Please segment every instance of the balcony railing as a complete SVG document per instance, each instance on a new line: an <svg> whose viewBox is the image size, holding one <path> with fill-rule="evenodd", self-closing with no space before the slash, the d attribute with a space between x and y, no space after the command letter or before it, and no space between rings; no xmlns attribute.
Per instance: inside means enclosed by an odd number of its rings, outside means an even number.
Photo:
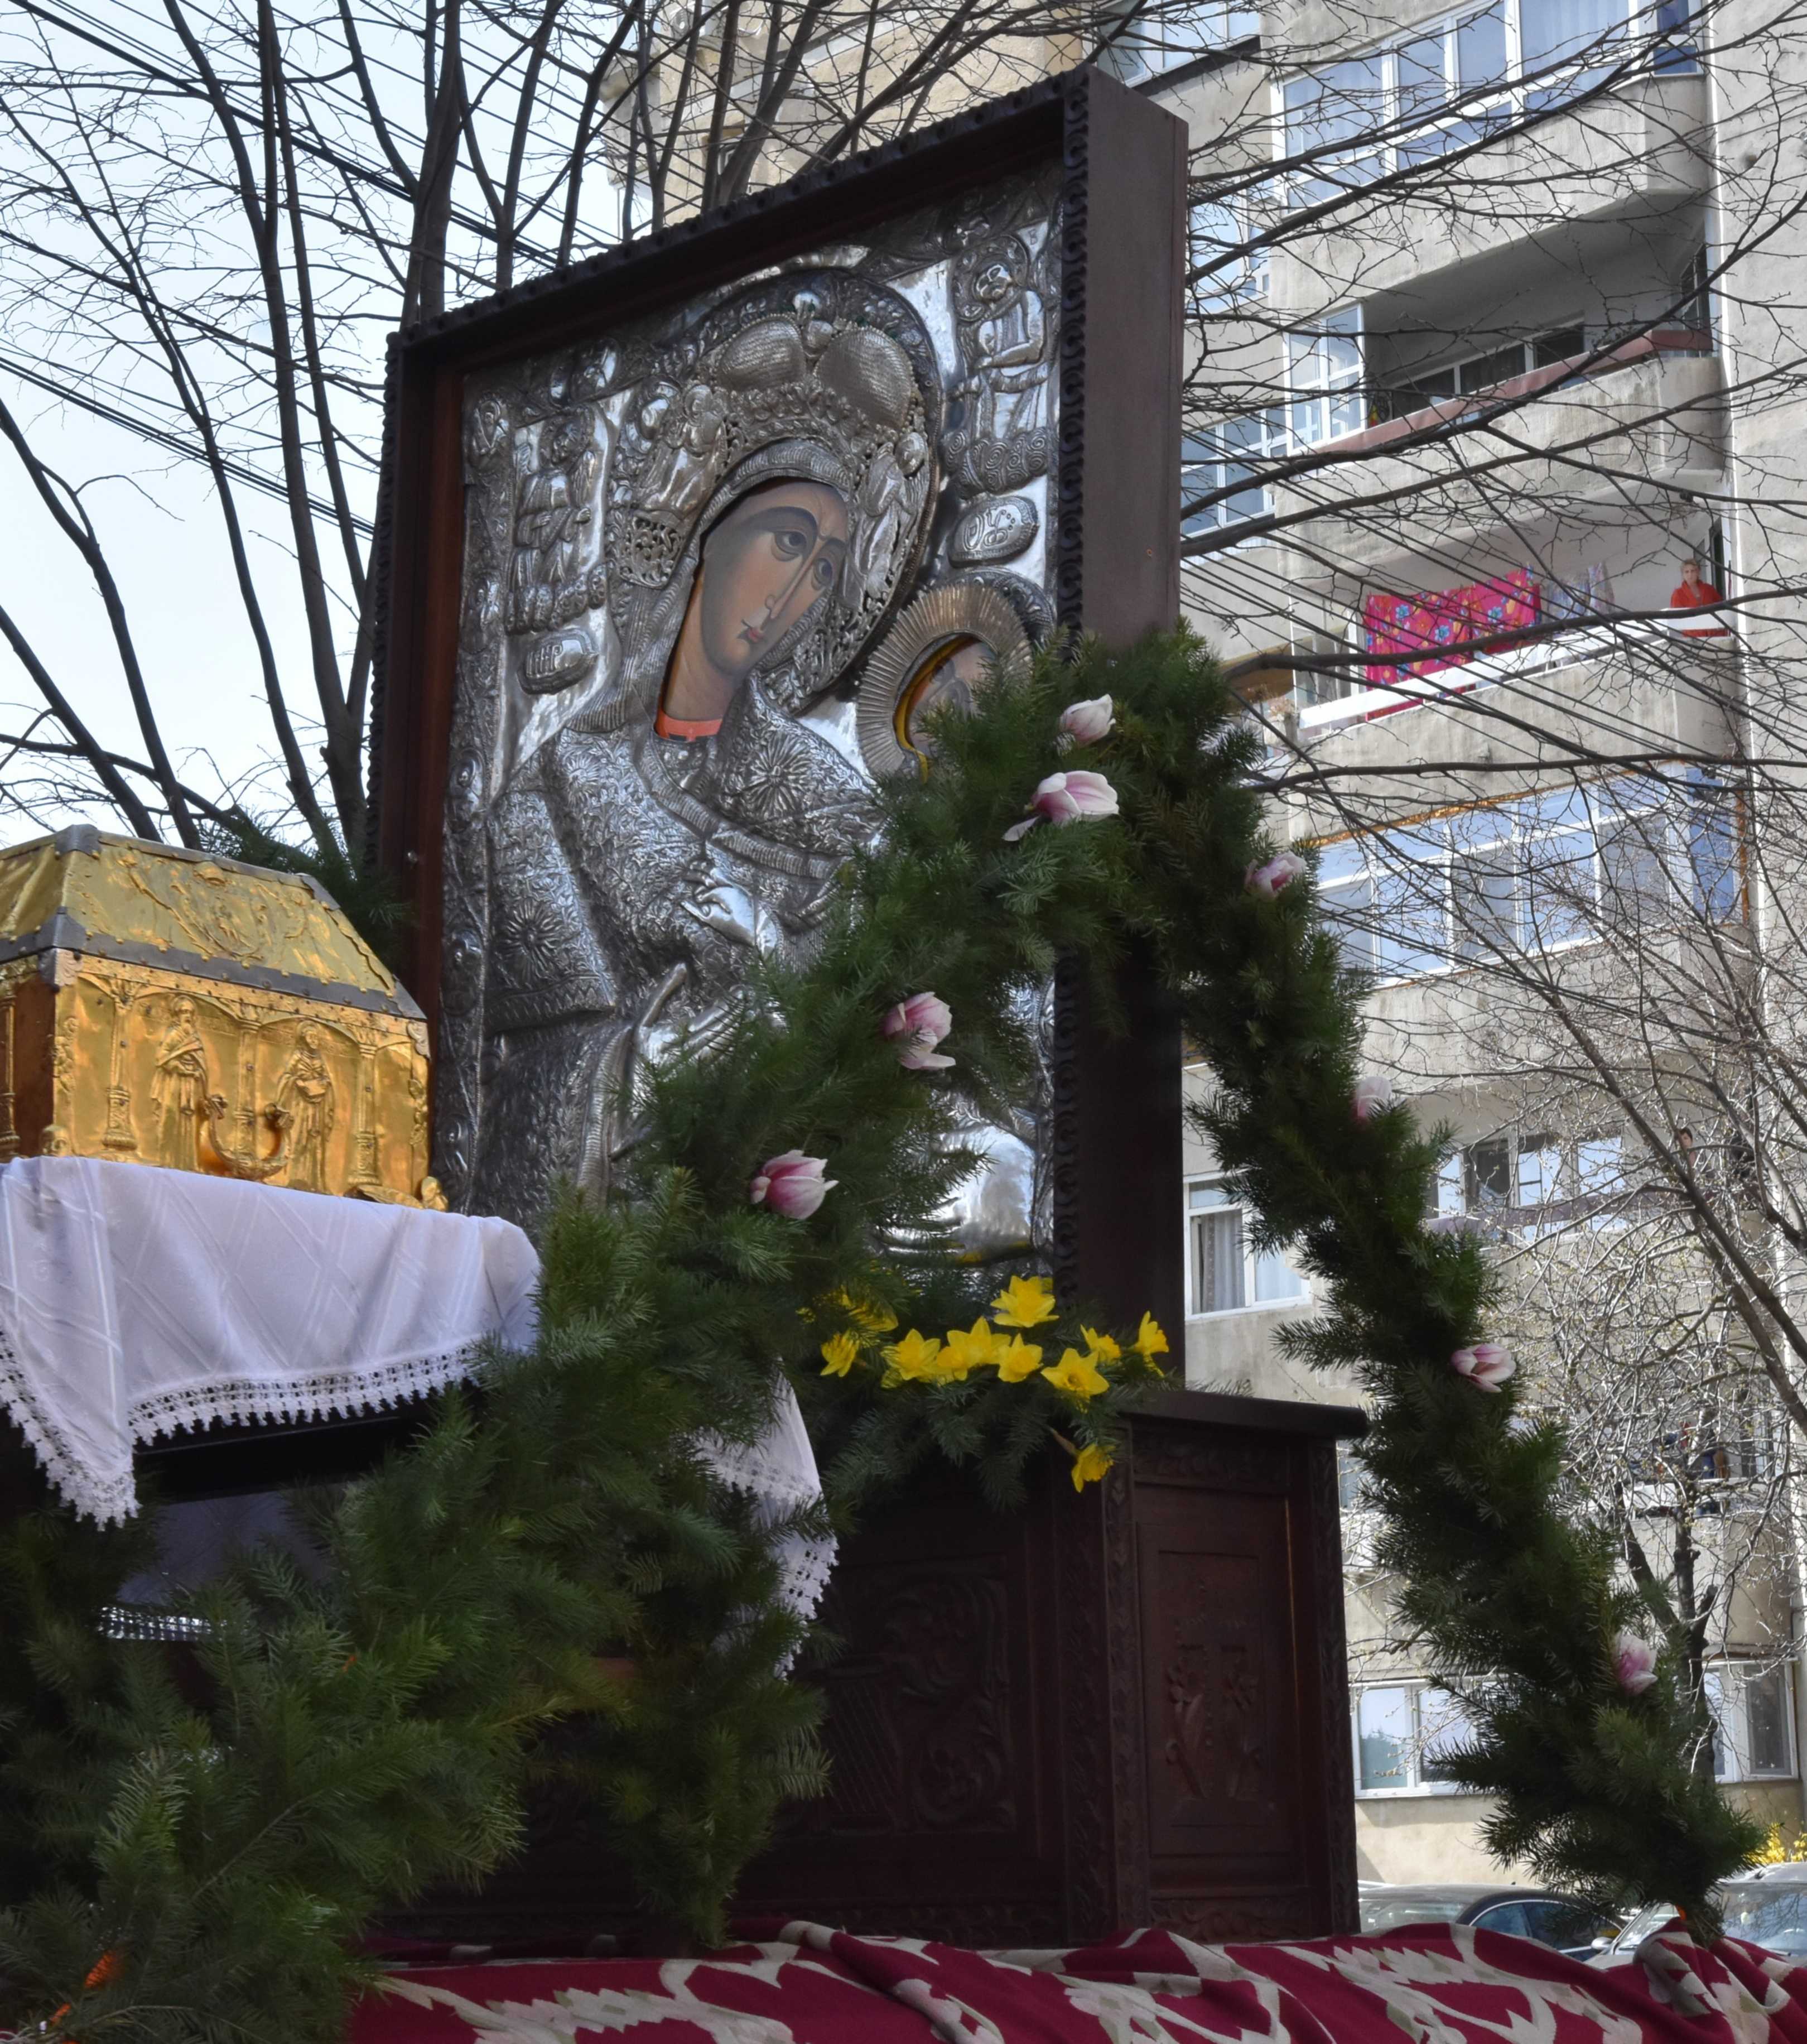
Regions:
<svg viewBox="0 0 1807 2044"><path fill-rule="evenodd" d="M1725 661L1734 656L1736 640L1709 642L1696 637L1708 613L1694 611L1678 615L1674 621L1644 620L1594 622L1544 632L1516 645L1478 655L1474 659L1440 669L1434 676L1416 677L1404 672L1385 683L1368 682L1329 701L1299 704L1295 714L1300 730L1320 732L1449 700L1523 677L1574 666L1644 647L1685 647L1689 660Z"/></svg>
<svg viewBox="0 0 1807 2044"><path fill-rule="evenodd" d="M1432 431L1456 420L1621 370L1655 355L1711 355L1715 351L1710 333L1679 327L1634 336L1605 350L1591 350L1551 363L1476 391L1433 399L1408 413L1377 422L1331 443L1341 455L1379 450Z"/></svg>

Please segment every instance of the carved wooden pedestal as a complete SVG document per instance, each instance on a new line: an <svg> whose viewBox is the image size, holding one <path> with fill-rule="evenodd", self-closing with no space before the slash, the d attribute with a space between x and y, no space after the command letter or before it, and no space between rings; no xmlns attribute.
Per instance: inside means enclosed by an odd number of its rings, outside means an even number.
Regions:
<svg viewBox="0 0 1807 2044"><path fill-rule="evenodd" d="M1065 1943L1153 1923L1203 1938L1298 1937L1356 1927L1355 1856L1333 1440L1360 1424L1344 1410L1173 1392L1135 1421L1134 1454L1105 1484L1076 1498L1061 1467L1045 1466L1029 1512L999 1520L956 1485L888 1516L842 1555L824 1616L847 1645L827 1680L834 1782L827 1802L795 1813L778 1845L747 1873L742 1904L848 1926L984 1945Z"/></svg>

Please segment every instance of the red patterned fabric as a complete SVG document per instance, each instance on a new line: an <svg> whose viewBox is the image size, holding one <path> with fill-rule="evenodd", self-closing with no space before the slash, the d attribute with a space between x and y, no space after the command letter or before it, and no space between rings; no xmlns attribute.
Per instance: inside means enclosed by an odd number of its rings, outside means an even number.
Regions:
<svg viewBox="0 0 1807 2044"><path fill-rule="evenodd" d="M1473 658L1478 645L1536 626L1540 617L1540 585L1527 571L1521 571L1447 590L1409 595L1374 592L1364 604L1367 651L1373 656L1393 655L1393 660L1372 659L1365 670L1370 682L1384 686L1406 675L1426 675ZM1396 656L1429 649L1434 657L1402 663ZM1460 647L1467 650L1438 655L1434 649Z"/></svg>
<svg viewBox="0 0 1807 2044"><path fill-rule="evenodd" d="M1634 1961L1605 1968L1584 1965L1526 1940L1463 1927L1425 1926L1385 1935L1208 1948L1162 1931L1141 1931L1101 1946L1071 1950L980 1954L923 1941L863 1937L795 1923L779 1938L694 1960L506 1962L410 1967L392 1974L354 2011L347 2044L600 2044L625 2034L636 2044L1807 2044L1807 1969L1728 1940L1703 1953L1677 1929L1647 1939Z"/></svg>

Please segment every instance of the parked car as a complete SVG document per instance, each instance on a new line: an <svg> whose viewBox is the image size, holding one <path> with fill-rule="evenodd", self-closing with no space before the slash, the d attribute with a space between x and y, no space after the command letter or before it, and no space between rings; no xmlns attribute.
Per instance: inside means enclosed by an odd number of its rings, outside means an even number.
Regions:
<svg viewBox="0 0 1807 2044"><path fill-rule="evenodd" d="M1785 1958L1807 1956L1807 1863L1785 1863L1759 1869L1719 1885L1713 1897L1724 1911L1726 1934ZM1669 1904L1649 1904L1636 1912L1614 1937L1602 1945L1594 1956L1597 1963L1613 1963L1631 1957L1644 1938L1663 1926L1675 1913Z"/></svg>
<svg viewBox="0 0 1807 2044"><path fill-rule="evenodd" d="M1618 1931L1618 1919L1590 1906L1552 1892L1529 1888L1462 1884L1402 1885L1362 1883L1360 1890L1360 1921L1363 1932L1394 1931L1416 1923L1456 1923L1528 1938L1575 1958L1590 1959Z"/></svg>

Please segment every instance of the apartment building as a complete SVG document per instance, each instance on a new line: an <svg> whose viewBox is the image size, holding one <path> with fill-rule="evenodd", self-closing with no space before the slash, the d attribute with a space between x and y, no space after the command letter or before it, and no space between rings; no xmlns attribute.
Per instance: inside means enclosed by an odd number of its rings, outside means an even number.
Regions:
<svg viewBox="0 0 1807 2044"><path fill-rule="evenodd" d="M1785 29L1739 1L1692 13L1681 0L1517 0L1371 12L1305 1L1210 21L1215 49L1144 66L1141 83L1186 117L1201 155L1185 473L1187 612L1240 671L1266 732L1280 828L1318 847L1320 884L1351 961L1373 974L1369 1055L1425 1118L1456 1135L1427 1225L1486 1229L1544 1375L1575 1398L1579 1496L1619 1515L1629 1553L1697 1598L1720 1778L1763 1816L1798 1829L1800 1576L1788 1443L1742 1326L1728 1320L1648 1156L1647 1135L1694 1156L1742 1151L1710 1111L1728 1077L1714 1028L1795 943L1786 859L1748 855L1759 811L1724 763L1761 751L1785 801L1803 736L1790 709L1806 538L1796 512L1807 432L1792 362L1807 318L1793 297L1793 90L1804 67ZM1345 1493L1360 1870L1370 1880L1495 1879L1478 1829L1485 1807L1439 1777L1461 1712L1393 1637L1354 1465ZM1310 1285L1193 1143L1184 1189L1189 1381L1285 1397L1333 1394L1283 1353L1278 1331L1312 1306Z"/></svg>

